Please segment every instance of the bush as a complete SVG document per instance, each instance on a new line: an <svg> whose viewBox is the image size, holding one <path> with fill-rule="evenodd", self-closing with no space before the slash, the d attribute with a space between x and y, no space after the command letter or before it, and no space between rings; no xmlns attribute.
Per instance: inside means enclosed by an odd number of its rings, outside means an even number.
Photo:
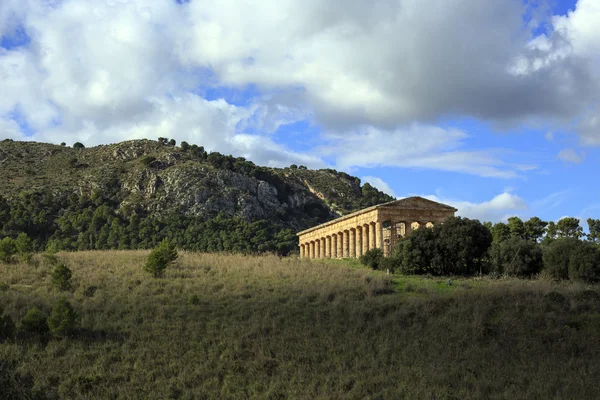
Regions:
<svg viewBox="0 0 600 400"><path fill-rule="evenodd" d="M558 238L560 239L553 240L544 248L543 253L544 272L553 279L558 279L560 280L569 278L569 268L571 253L579 247L583 243L576 238Z"/></svg>
<svg viewBox="0 0 600 400"><path fill-rule="evenodd" d="M182 141L180 144L180 146L182 150L183 151L187 151L190 147L189 143L185 141Z"/></svg>
<svg viewBox="0 0 600 400"><path fill-rule="evenodd" d="M176 140L174 139L170 139L168 143L169 146L171 147L175 147L176 145Z"/></svg>
<svg viewBox="0 0 600 400"><path fill-rule="evenodd" d="M374 248L369 250L363 255L359 259L360 263L369 267L375 270L379 269L379 265L384 257L382 249Z"/></svg>
<svg viewBox="0 0 600 400"><path fill-rule="evenodd" d="M543 268L542 251L539 245L529 240L518 238L512 238L501 242L495 242L490 249L490 256L492 272L511 276L526 277L540 272Z"/></svg>
<svg viewBox="0 0 600 400"><path fill-rule="evenodd" d="M15 248L23 262L28 262L31 260L33 249L34 251L33 242L26 234L27 233L21 232L17 237L14 242Z"/></svg>
<svg viewBox="0 0 600 400"><path fill-rule="evenodd" d="M0 344L4 341L13 337L16 330L15 324L11 318L7 315L2 315L3 311L0 307Z"/></svg>
<svg viewBox="0 0 600 400"><path fill-rule="evenodd" d="M60 337L70 333L75 328L77 319L77 315L69 303L66 298L62 297L53 307L51 315L47 320L47 324L51 332L55 336Z"/></svg>
<svg viewBox="0 0 600 400"><path fill-rule="evenodd" d="M73 148L80 149L86 148L85 147L82 143L78 142L77 142L73 144Z"/></svg>
<svg viewBox="0 0 600 400"><path fill-rule="evenodd" d="M71 270L64 264L60 264L53 268L51 275L52 277L52 284L58 288L63 291L67 291L73 288L71 280L72 274Z"/></svg>
<svg viewBox="0 0 600 400"><path fill-rule="evenodd" d="M570 280L582 281L588 283L594 283L600 281L600 251L596 245L588 242L583 242L572 251L569 261L568 274Z"/></svg>
<svg viewBox="0 0 600 400"><path fill-rule="evenodd" d="M21 329L25 332L31 334L44 334L48 331L48 327L46 317L39 308L33 306L26 314L21 321Z"/></svg>
<svg viewBox="0 0 600 400"><path fill-rule="evenodd" d="M7 263L13 262L13 255L16 254L16 249L15 245L14 240L9 237L4 237L0 242L0 261Z"/></svg>
<svg viewBox="0 0 600 400"><path fill-rule="evenodd" d="M165 269L179 257L175 248L175 245L165 238L159 245L152 250L144 267L144 270L151 273L155 278L163 276Z"/></svg>
<svg viewBox="0 0 600 400"><path fill-rule="evenodd" d="M156 160L156 157L148 155L148 156L143 157L140 161L141 163L147 167L148 166L154 161Z"/></svg>

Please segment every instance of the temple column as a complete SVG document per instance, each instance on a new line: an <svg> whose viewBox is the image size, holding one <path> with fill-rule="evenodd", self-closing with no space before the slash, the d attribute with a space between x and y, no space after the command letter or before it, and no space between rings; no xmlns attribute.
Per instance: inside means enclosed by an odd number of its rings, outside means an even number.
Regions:
<svg viewBox="0 0 600 400"><path fill-rule="evenodd" d="M300 246L300 258L305 258L305 253L304 255L305 250L305 246L306 245L302 244Z"/></svg>
<svg viewBox="0 0 600 400"><path fill-rule="evenodd" d="M375 223L370 223L369 226L369 248L372 249L376 248L376 242Z"/></svg>
<svg viewBox="0 0 600 400"><path fill-rule="evenodd" d="M362 228L363 227L359 226L356 229L356 246L355 248L356 258L358 258L363 255L362 254Z"/></svg>
<svg viewBox="0 0 600 400"><path fill-rule="evenodd" d="M343 258L348 258L349 256L349 231L347 230L346 229L343 233Z"/></svg>
<svg viewBox="0 0 600 400"><path fill-rule="evenodd" d="M310 251L309 258L314 259L315 257L315 242L313 241L311 241L309 245L310 249Z"/></svg>
<svg viewBox="0 0 600 400"><path fill-rule="evenodd" d="M339 232L337 235L337 258L343 258L343 232Z"/></svg>
<svg viewBox="0 0 600 400"><path fill-rule="evenodd" d="M354 228L350 228L349 231L349 257L351 258L355 258L356 256L356 245L355 243L356 233Z"/></svg>
<svg viewBox="0 0 600 400"><path fill-rule="evenodd" d="M369 226L367 225L363 225L362 230L362 254L365 254L369 249Z"/></svg>
<svg viewBox="0 0 600 400"><path fill-rule="evenodd" d="M325 238L321 238L320 241L320 253L319 258L325 258Z"/></svg>
<svg viewBox="0 0 600 400"><path fill-rule="evenodd" d="M337 258L337 234L335 233L331 235L331 258Z"/></svg>
<svg viewBox="0 0 600 400"><path fill-rule="evenodd" d="M325 253L325 258L331 258L331 236L327 236L326 238Z"/></svg>
<svg viewBox="0 0 600 400"><path fill-rule="evenodd" d="M384 249L383 242L383 232L382 223L380 222L376 222L375 227L375 235L376 247L383 250Z"/></svg>
<svg viewBox="0 0 600 400"><path fill-rule="evenodd" d="M409 235L412 231L412 223L410 222L405 222L405 237Z"/></svg>

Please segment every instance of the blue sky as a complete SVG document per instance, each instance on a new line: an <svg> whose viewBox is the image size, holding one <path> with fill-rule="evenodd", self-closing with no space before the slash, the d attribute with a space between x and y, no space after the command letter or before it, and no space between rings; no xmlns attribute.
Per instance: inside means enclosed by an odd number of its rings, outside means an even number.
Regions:
<svg viewBox="0 0 600 400"><path fill-rule="evenodd" d="M314 168L334 168L348 172L397 197L420 195L455 205L463 216L496 221L515 215L555 220L565 216L600 218L600 189L592 184L599 169L600 117L600 0L522 1L437 0L434 5L418 0L383 0L375 6L363 1L334 2L287 0L238 1L168 1L164 0L78 1L5 0L0 5L0 138L60 143L80 141L89 146L130 139L168 137L204 145L207 149L246 157L261 165L282 166L299 163Z"/></svg>

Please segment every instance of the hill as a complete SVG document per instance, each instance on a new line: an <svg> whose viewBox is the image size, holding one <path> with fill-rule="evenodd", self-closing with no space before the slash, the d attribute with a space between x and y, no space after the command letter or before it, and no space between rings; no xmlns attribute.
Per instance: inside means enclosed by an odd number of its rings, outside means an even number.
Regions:
<svg viewBox="0 0 600 400"><path fill-rule="evenodd" d="M180 146L163 138L157 141L137 140L86 148L78 148L42 143L5 140L0 143L0 164L4 176L0 183L0 222L3 235L14 236L20 232L26 232L40 243L54 239L60 249L117 248L122 236L118 227L125 229L133 223L138 226L146 221L150 231L172 230L172 234L186 235L180 230L219 218L219 224L237 227L260 222L270 238L287 228L286 235L326 221L361 208L392 200L389 196L345 173L330 169L310 170L305 167L273 168L258 166L244 158L206 152L202 147L183 142ZM97 245L98 238L70 240L65 244L65 235L85 234L95 214L98 230L118 219L111 243ZM140 247L138 238L125 240L122 248ZM91 221L87 224L72 225L80 216ZM160 239L159 235L143 246L150 246ZM221 243L216 249L234 249ZM221 228L203 226L195 231ZM102 207L101 216L95 213ZM92 236L100 233L89 231Z"/></svg>
<svg viewBox="0 0 600 400"><path fill-rule="evenodd" d="M53 288L49 275L51 267L37 255L32 264L0 264L0 305L21 331L0 345L0 399L13 397L11 391L36 391L44 395L34 398L70 398L227 399L232 398L469 399L474 398L497 399L597 399L600 395L600 363L600 298L598 287L528 280L457 279L392 276L359 267L352 261L309 261L292 257L224 255L181 253L176 265L167 269L165 277L157 280L141 270L148 251L61 252L57 257L73 271L73 290L65 293ZM75 330L63 337L26 333L20 322L30 308L37 307L45 317L63 295L79 316Z"/></svg>

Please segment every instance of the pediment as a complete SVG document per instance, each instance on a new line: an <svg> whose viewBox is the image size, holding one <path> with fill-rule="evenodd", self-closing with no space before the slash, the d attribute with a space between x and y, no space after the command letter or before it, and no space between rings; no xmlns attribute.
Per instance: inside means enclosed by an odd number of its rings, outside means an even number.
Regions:
<svg viewBox="0 0 600 400"><path fill-rule="evenodd" d="M457 209L451 206L442 203L436 202L422 197L416 196L406 198L379 205L378 207L392 208L397 209L419 209L438 210L453 211L457 211Z"/></svg>

